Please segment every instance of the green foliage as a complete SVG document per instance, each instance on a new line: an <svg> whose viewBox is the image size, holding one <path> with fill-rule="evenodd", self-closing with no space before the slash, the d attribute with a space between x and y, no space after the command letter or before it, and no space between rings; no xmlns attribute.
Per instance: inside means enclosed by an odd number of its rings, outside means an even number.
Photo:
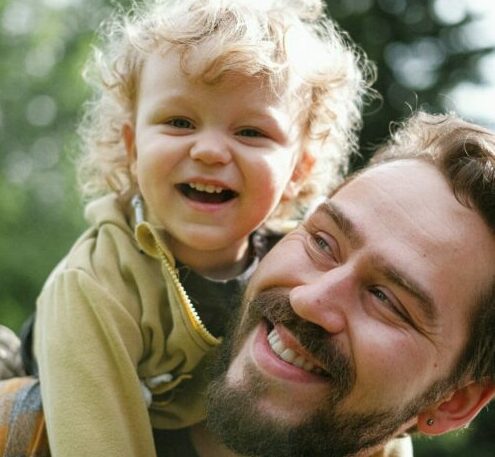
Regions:
<svg viewBox="0 0 495 457"><path fill-rule="evenodd" d="M108 15L111 5L127 7L132 1L85 0L0 0L0 279L0 321L16 330L33 310L36 297L51 269L61 258L84 227L82 210L74 183L73 160L77 150L77 140L74 134L82 103L89 96L80 75L98 24ZM328 0L329 10L337 21L378 65L378 79L375 87L383 96L383 103L368 107L362 138L362 160L356 160L355 165L359 167L369 154L371 147L387 136L390 123L401 119L418 106L433 112L448 108L448 91L461 81L479 81L477 63L488 49L472 50L463 39L463 26L473 19L468 16L458 23L443 24L433 10L433 0ZM467 431L440 438L415 440L416 456L455 457L491 457L495 454L492 433L495 416L493 410L489 410Z"/></svg>
<svg viewBox="0 0 495 457"><path fill-rule="evenodd" d="M81 210L75 188L72 163L73 157L74 131L80 107L87 95L80 76L82 63L88 51L88 41L92 36L92 30L97 21L85 12L85 8L65 2L48 2L54 5L68 4L65 9L50 8L37 1L8 1L1 4L0 54L0 139L1 143L0 168L0 210L2 215L0 227L0 243L2 255L0 270L2 285L0 292L0 321L18 330L22 322L33 309L36 297L47 275L68 248L81 228Z"/></svg>
<svg viewBox="0 0 495 457"><path fill-rule="evenodd" d="M448 92L461 82L466 81L477 83L481 80L477 63L489 52L493 52L493 48L476 48L471 42L466 28L475 18L467 13L459 22L446 23L436 14L434 6L438 2L427 0L327 0L328 10L339 24L376 64L378 69L378 78L374 87L382 96L382 104L375 103L368 107L361 138L362 150L362 159L356 158L355 166L360 166L366 161L374 147L388 136L390 124L404 119L413 110L419 108L431 112L437 112L454 109ZM450 1L451 10L462 5L462 0Z"/></svg>

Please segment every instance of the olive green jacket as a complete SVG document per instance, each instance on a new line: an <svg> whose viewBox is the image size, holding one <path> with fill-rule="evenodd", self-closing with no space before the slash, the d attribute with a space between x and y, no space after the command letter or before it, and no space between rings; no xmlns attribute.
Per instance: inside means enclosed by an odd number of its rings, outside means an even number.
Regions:
<svg viewBox="0 0 495 457"><path fill-rule="evenodd" d="M204 327L177 278L174 259L159 235L147 222L138 225L135 236L114 195L109 195L89 205L86 216L91 226L78 240L47 281L37 302L34 349L39 368L43 403L52 455L56 457L85 457L90 456L121 457L151 457L155 455L151 428L180 428L199 422L205 417L202 395L204 385L200 363L208 351L219 343Z"/></svg>

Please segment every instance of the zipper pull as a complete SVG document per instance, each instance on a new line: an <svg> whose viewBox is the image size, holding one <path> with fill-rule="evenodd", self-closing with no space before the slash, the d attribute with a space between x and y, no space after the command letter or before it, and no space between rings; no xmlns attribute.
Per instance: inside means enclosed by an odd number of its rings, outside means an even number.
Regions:
<svg viewBox="0 0 495 457"><path fill-rule="evenodd" d="M140 224L140 223L144 221L144 206L142 198L139 194L137 194L133 196L131 200L131 204L134 210L135 222L136 226Z"/></svg>

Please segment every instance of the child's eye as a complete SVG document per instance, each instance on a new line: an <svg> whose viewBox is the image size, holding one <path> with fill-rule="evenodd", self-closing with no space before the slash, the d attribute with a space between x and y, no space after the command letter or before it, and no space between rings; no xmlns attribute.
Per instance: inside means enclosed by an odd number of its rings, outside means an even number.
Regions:
<svg viewBox="0 0 495 457"><path fill-rule="evenodd" d="M189 120L185 118L172 118L165 122L165 124L180 129L193 129L194 127L193 123Z"/></svg>
<svg viewBox="0 0 495 457"><path fill-rule="evenodd" d="M257 129L251 128L243 128L237 132L237 135L245 137L253 138L262 137L267 137L264 133Z"/></svg>

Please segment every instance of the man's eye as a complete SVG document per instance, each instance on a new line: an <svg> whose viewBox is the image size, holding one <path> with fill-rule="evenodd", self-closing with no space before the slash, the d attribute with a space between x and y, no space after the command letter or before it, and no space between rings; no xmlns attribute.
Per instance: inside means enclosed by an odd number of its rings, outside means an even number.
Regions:
<svg viewBox="0 0 495 457"><path fill-rule="evenodd" d="M256 129L252 128L246 128L239 130L237 133L237 135L245 137L253 138L262 137L266 137L266 135L262 132Z"/></svg>
<svg viewBox="0 0 495 457"><path fill-rule="evenodd" d="M193 123L187 119L185 118L172 118L167 121L166 124L176 128L183 129L193 129L194 127Z"/></svg>
<svg viewBox="0 0 495 457"><path fill-rule="evenodd" d="M335 260L336 255L334 245L333 247L332 242L328 241L322 236L316 233L312 236L311 240L316 249L319 253L331 256Z"/></svg>
<svg viewBox="0 0 495 457"><path fill-rule="evenodd" d="M338 248L335 244L335 240L328 240L327 235L323 236L316 233L310 233L308 238L307 247L307 252L309 256L318 268L325 270L335 268L335 266L339 264L339 259Z"/></svg>
<svg viewBox="0 0 495 457"><path fill-rule="evenodd" d="M370 292L374 295L381 301L389 303L390 301L387 295L381 290L377 288L373 287L371 289L370 287Z"/></svg>
<svg viewBox="0 0 495 457"><path fill-rule="evenodd" d="M372 295L382 303L391 311L401 319L406 322L410 322L410 320L406 314L401 308L400 306L396 304L395 300L389 297L384 291L377 287L370 287L369 290Z"/></svg>
<svg viewBox="0 0 495 457"><path fill-rule="evenodd" d="M332 251L330 246L321 236L315 235L314 238L314 243L322 250Z"/></svg>

